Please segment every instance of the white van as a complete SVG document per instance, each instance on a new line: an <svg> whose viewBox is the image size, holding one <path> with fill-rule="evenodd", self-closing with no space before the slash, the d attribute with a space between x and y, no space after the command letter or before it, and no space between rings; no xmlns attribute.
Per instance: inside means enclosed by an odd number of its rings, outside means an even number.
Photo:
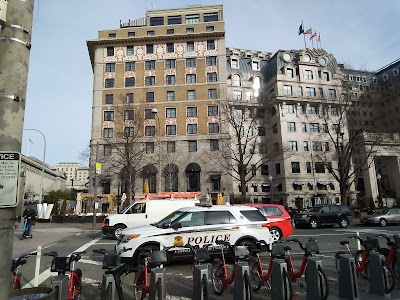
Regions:
<svg viewBox="0 0 400 300"><path fill-rule="evenodd" d="M198 199L194 198L194 199L149 199L137 201L126 208L119 214L112 214L105 218L103 222L102 232L105 236L111 234L114 238L118 238L122 231L126 228L142 225L148 225L152 223L160 221L161 219L178 209L185 207L195 206L196 203L200 203Z"/></svg>

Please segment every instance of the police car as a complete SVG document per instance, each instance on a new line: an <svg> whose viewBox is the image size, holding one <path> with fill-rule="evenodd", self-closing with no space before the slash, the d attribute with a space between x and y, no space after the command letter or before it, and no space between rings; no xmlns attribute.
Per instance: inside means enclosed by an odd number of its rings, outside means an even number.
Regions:
<svg viewBox="0 0 400 300"><path fill-rule="evenodd" d="M150 225L133 227L123 230L117 243L116 250L120 255L121 261L134 266L141 264L140 258L139 254L149 248L156 250L172 247L167 253L169 260L179 258L190 257L191 254L189 250L181 247L187 244L203 246L205 244L209 245L210 254L214 253L220 253L215 242L217 240L229 241L231 245L244 245L255 249L257 240L263 239L270 245L273 241L265 218L256 207L221 205L216 206L206 205L195 205L197 206L182 208L177 210L158 222Z"/></svg>

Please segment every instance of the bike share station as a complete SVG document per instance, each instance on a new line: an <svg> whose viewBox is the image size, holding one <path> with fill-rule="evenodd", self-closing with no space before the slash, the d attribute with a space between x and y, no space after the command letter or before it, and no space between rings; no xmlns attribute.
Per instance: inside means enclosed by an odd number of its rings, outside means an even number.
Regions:
<svg viewBox="0 0 400 300"><path fill-rule="evenodd" d="M368 299L369 300L396 299L400 299L400 279L397 277L396 288L391 293L387 294L385 292L385 288L388 284L388 280L386 273L377 271L382 269L382 263L384 260L384 256L378 252L369 254L368 272L369 280L369 287L368 291L359 291L358 278L356 274L356 266L354 257L344 254L340 255L339 291L339 297L330 297L331 300L337 299L360 300ZM399 262L400 257L400 252L397 252L397 258ZM398 269L397 271L400 275L400 264L397 264Z"/></svg>

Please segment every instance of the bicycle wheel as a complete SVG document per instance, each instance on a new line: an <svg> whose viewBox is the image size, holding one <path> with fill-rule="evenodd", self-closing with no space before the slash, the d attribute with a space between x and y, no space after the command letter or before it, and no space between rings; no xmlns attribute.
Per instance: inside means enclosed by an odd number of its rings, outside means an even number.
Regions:
<svg viewBox="0 0 400 300"><path fill-rule="evenodd" d="M355 255L355 263L358 268L361 265L363 258L362 259L364 250L358 250ZM360 274L363 278L368 279L368 266L369 262L367 257L367 263L366 261L365 267L360 273Z"/></svg>
<svg viewBox="0 0 400 300"><path fill-rule="evenodd" d="M385 293L387 294L391 292L394 289L396 280L395 281L395 276L393 271L391 267L383 260L382 263L382 270L385 277L386 275L387 280L385 280Z"/></svg>
<svg viewBox="0 0 400 300"><path fill-rule="evenodd" d="M245 295L245 300L251 300L252 298L252 294L251 296L252 290L250 284L250 280L249 275L247 271L245 271L244 275L244 279Z"/></svg>
<svg viewBox="0 0 400 300"><path fill-rule="evenodd" d="M209 298L209 290L207 277L204 273L203 275L202 282L202 292L203 298L201 299L205 300L208 300Z"/></svg>
<svg viewBox="0 0 400 300"><path fill-rule="evenodd" d="M320 287L320 298L321 300L325 300L328 298L329 292L329 286L327 277L321 266L319 266L318 269L318 275Z"/></svg>
<svg viewBox="0 0 400 300"><path fill-rule="evenodd" d="M145 290L144 283L144 273L141 273L138 278L136 278L137 274L135 275L134 282L135 282L133 294L134 294L134 299L136 300L140 300L142 299L142 295L145 296L144 293L144 288Z"/></svg>
<svg viewBox="0 0 400 300"><path fill-rule="evenodd" d="M222 294L224 290L223 279L225 275L224 273L224 269L222 266L222 262L219 258L215 258L212 263L211 270L211 280L214 291L217 295L222 295Z"/></svg>
<svg viewBox="0 0 400 300"><path fill-rule="evenodd" d="M257 262L256 260L250 270L250 282L251 286L254 291L259 291L261 287L262 282L261 273L261 269Z"/></svg>
<svg viewBox="0 0 400 300"><path fill-rule="evenodd" d="M286 270L287 269L284 269L282 274L283 284L284 284L285 300L292 300L293 298L293 287L291 279L290 279L288 274Z"/></svg>

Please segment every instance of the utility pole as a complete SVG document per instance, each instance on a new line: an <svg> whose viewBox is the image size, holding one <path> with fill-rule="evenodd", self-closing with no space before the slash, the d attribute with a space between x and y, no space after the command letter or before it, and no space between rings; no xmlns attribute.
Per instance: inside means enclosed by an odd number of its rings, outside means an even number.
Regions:
<svg viewBox="0 0 400 300"><path fill-rule="evenodd" d="M1 8L2 12L6 11L6 17L0 14L0 23L1 27L0 34L0 151L11 151L20 153L21 149L26 98L27 83L29 62L31 43L31 34L34 4L34 0L9 0L5 5L2 1ZM14 237L14 226L16 218L16 207L4 207L0 206L0 269L0 299L8 299L10 290L11 277L9 272L11 265ZM1 206L2 199L0 199Z"/></svg>
<svg viewBox="0 0 400 300"><path fill-rule="evenodd" d="M96 208L97 190L97 177L98 167L97 169L99 150L99 142L97 142L96 146L95 165L94 184L94 188L93 207L93 220L92 229L95 230L96 228ZM100 169L101 171L101 168Z"/></svg>

